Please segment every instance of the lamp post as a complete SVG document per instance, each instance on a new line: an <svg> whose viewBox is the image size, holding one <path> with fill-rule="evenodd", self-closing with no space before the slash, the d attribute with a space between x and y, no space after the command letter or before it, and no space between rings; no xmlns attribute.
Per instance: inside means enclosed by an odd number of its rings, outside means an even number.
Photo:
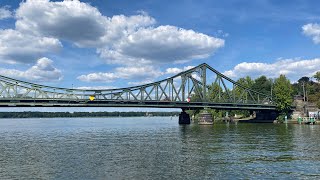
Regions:
<svg viewBox="0 0 320 180"><path fill-rule="evenodd" d="M306 96L305 87L305 83L303 81L302 85L303 89L303 93L304 103L306 100Z"/></svg>

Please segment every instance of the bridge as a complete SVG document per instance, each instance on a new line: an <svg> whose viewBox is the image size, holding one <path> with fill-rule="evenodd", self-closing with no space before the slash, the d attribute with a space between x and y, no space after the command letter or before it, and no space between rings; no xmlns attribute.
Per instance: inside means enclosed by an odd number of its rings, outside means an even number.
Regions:
<svg viewBox="0 0 320 180"><path fill-rule="evenodd" d="M211 108L225 110L240 110L263 111L274 111L276 107L270 95L263 94L250 89L240 84L219 72L207 64L203 63L195 67L165 79L155 82L137 86L111 89L100 89L92 90L55 87L37 84L15 79L0 75L0 107L137 107L160 108L180 108L184 110L189 109Z"/></svg>

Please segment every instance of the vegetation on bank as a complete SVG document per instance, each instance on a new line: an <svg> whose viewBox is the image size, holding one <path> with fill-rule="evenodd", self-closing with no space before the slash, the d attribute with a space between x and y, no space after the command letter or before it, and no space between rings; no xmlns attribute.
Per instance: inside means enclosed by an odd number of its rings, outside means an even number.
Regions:
<svg viewBox="0 0 320 180"><path fill-rule="evenodd" d="M293 94L293 89L290 83L290 79L289 81L285 76L286 75L280 75L280 77L275 80L274 87L274 95L277 109L280 113L278 117L277 118L278 121L282 122L288 114L291 109L291 108L293 101L292 92Z"/></svg>
<svg viewBox="0 0 320 180"><path fill-rule="evenodd" d="M310 78L308 77L301 77L297 82L292 85L293 87L293 94L301 97L304 98L305 101L316 104L319 109L320 107L320 71ZM312 78L316 79L315 80L314 82Z"/></svg>
<svg viewBox="0 0 320 180"><path fill-rule="evenodd" d="M269 79L265 76L261 76L256 79L252 79L252 78L248 76L243 78L238 79L237 82L243 86L252 90L271 96L273 100L276 104L277 109L280 113L278 119L280 121L284 120L284 116L288 116L288 112L289 112L293 104L294 96L300 97L306 97L306 101L317 104L318 108L320 108L320 71L313 76L317 82L313 81L308 77L302 77L295 83L291 84L290 80L284 75L280 75L277 79ZM249 117L251 112L243 110L229 111L221 110L207 109L207 111L211 113L214 118L221 118L227 114L234 117L235 113L238 117ZM210 93L208 95L209 100L217 102L216 95L219 91L219 98L227 98L227 93L223 91L217 83L214 83L209 86L211 87L215 93L216 94ZM236 88L229 91L239 98L246 92L244 92L243 88L236 87ZM191 97L191 101L196 101L200 98L195 95ZM188 111L192 115L196 115L201 111ZM258 99L260 97L253 97L254 99Z"/></svg>
<svg viewBox="0 0 320 180"><path fill-rule="evenodd" d="M66 117L133 117L152 116L175 116L179 115L180 112L35 112L29 111L27 112L0 112L0 118L45 118Z"/></svg>

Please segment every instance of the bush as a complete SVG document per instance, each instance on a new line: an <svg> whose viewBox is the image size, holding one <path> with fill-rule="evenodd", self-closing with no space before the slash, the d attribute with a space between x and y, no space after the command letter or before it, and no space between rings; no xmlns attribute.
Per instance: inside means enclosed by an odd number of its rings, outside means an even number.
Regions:
<svg viewBox="0 0 320 180"><path fill-rule="evenodd" d="M279 114L277 118L276 118L278 122L283 123L285 120L286 113L283 112Z"/></svg>

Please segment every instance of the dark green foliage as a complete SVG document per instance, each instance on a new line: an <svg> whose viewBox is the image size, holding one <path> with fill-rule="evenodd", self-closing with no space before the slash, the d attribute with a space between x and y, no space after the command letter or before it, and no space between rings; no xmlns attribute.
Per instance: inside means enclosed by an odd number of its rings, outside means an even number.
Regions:
<svg viewBox="0 0 320 180"><path fill-rule="evenodd" d="M279 111L283 114L288 114L289 110L290 111L293 101L292 93L293 93L292 87L289 80L284 76L286 75L280 75L280 77L275 80L274 89L274 93L276 104L277 110Z"/></svg>
<svg viewBox="0 0 320 180"><path fill-rule="evenodd" d="M236 99L245 99L250 101L251 100L252 100L250 96L248 96L248 95L243 88L244 87L248 89L251 89L254 83L254 79L253 81L248 75L246 78L241 78L236 82L242 85L243 87L236 86L234 90L235 91L234 93L236 97Z"/></svg>
<svg viewBox="0 0 320 180"><path fill-rule="evenodd" d="M319 84L320 82L320 71L319 71L313 76L318 82Z"/></svg>
<svg viewBox="0 0 320 180"><path fill-rule="evenodd" d="M294 95L298 95L303 96L303 89L301 84L299 83L294 83L293 85L292 83L293 93Z"/></svg>
<svg viewBox="0 0 320 180"><path fill-rule="evenodd" d="M298 83L295 83L292 85L293 89L293 95L299 95L302 97L306 96L305 99L306 101L316 104L320 109L320 84L319 80L320 76L320 71L313 76L318 82L311 81L309 77L301 77L298 81ZM305 95L303 89L303 87L305 91Z"/></svg>
<svg viewBox="0 0 320 180"><path fill-rule="evenodd" d="M304 77L306 76L302 77L298 80L298 83L302 84L303 83L307 83L311 80L310 79L309 77Z"/></svg>
<svg viewBox="0 0 320 180"><path fill-rule="evenodd" d="M251 88L251 89L260 93L270 95L271 93L272 84L271 80L266 78L266 76L260 76L259 78L255 79L254 83Z"/></svg>
<svg viewBox="0 0 320 180"><path fill-rule="evenodd" d="M288 115L284 112L282 112L278 115L277 120L278 122L283 123L285 120L285 116L286 116Z"/></svg>
<svg viewBox="0 0 320 180"><path fill-rule="evenodd" d="M219 85L218 83L212 83L212 85L210 87L209 101L220 102L225 102L226 97L227 95Z"/></svg>

